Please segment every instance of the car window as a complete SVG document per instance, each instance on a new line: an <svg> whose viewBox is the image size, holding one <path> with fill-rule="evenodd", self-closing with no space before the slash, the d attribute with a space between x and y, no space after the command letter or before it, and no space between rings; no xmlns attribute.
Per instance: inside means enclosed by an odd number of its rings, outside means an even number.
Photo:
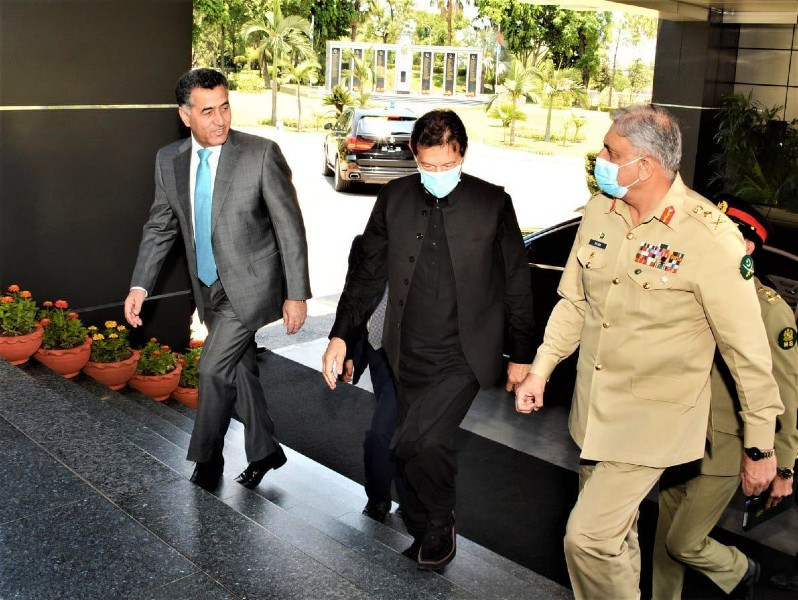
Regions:
<svg viewBox="0 0 798 600"><path fill-rule="evenodd" d="M578 229L579 221L574 222L568 222L527 238L527 254L528 262L540 265L564 267L566 263Z"/></svg>
<svg viewBox="0 0 798 600"><path fill-rule="evenodd" d="M409 135L412 131L416 118L411 116L381 116L365 116L361 118L356 133L360 135L371 135L383 137L394 135Z"/></svg>

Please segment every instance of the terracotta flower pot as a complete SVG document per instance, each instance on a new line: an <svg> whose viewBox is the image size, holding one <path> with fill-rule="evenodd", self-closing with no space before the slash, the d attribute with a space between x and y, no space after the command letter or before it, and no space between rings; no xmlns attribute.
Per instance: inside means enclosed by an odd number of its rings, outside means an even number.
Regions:
<svg viewBox="0 0 798 600"><path fill-rule="evenodd" d="M88 361L84 367L83 372L94 379L113 390L118 390L123 388L135 373L140 354L139 350L132 350L132 355L127 359L120 361L108 363Z"/></svg>
<svg viewBox="0 0 798 600"><path fill-rule="evenodd" d="M20 365L25 363L36 351L40 347L43 336L43 327L37 323L34 331L28 334L19 336L0 336L0 358L4 359L13 365Z"/></svg>
<svg viewBox="0 0 798 600"><path fill-rule="evenodd" d="M182 367L178 365L173 371L163 375L145 375L135 374L128 383L133 388L157 401L165 401L177 387L179 382Z"/></svg>
<svg viewBox="0 0 798 600"><path fill-rule="evenodd" d="M39 348L34 355L34 358L52 370L60 374L66 378L71 378L76 376L86 364L90 356L92 339L87 336L83 344L74 348L66 349L47 349Z"/></svg>
<svg viewBox="0 0 798 600"><path fill-rule="evenodd" d="M172 392L171 397L181 403L195 410L198 410L198 388L186 387L179 386Z"/></svg>

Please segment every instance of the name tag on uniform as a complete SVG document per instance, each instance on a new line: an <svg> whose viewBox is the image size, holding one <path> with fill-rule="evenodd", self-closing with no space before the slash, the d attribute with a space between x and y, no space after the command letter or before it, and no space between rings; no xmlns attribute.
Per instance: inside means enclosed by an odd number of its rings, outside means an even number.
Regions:
<svg viewBox="0 0 798 600"><path fill-rule="evenodd" d="M589 244L593 246L597 247L601 249L605 249L607 246L607 244L594 239L590 239Z"/></svg>

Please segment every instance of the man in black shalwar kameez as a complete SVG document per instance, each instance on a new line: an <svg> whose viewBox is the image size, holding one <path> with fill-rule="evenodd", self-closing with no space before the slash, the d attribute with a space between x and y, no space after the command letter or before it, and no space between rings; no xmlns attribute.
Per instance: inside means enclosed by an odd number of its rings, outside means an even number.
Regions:
<svg viewBox="0 0 798 600"><path fill-rule="evenodd" d="M406 528L416 541L404 553L418 562L420 568L439 569L453 560L456 548L455 507L456 432L480 387L493 387L500 376L503 347L510 355L507 390L525 378L532 355L532 304L528 264L511 200L503 189L460 172L468 141L462 122L453 111L435 110L417 120L410 142L420 173L388 183L379 194L364 234L357 268L351 274L341 298L323 362L323 373L329 386L334 389L344 361L348 336L388 280L389 293L382 344L396 377L403 417L393 441L404 485L402 505Z"/></svg>

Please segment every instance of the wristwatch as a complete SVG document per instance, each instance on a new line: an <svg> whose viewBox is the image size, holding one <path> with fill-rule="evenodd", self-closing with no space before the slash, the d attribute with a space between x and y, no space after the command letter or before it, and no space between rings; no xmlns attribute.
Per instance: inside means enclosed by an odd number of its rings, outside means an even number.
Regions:
<svg viewBox="0 0 798 600"><path fill-rule="evenodd" d="M782 479L788 480L793 479L794 472L791 468L781 467L777 469L777 476Z"/></svg>
<svg viewBox="0 0 798 600"><path fill-rule="evenodd" d="M753 461L759 461L759 460L772 457L775 453L775 449L761 450L756 447L751 447L749 448L744 448L745 454Z"/></svg>

